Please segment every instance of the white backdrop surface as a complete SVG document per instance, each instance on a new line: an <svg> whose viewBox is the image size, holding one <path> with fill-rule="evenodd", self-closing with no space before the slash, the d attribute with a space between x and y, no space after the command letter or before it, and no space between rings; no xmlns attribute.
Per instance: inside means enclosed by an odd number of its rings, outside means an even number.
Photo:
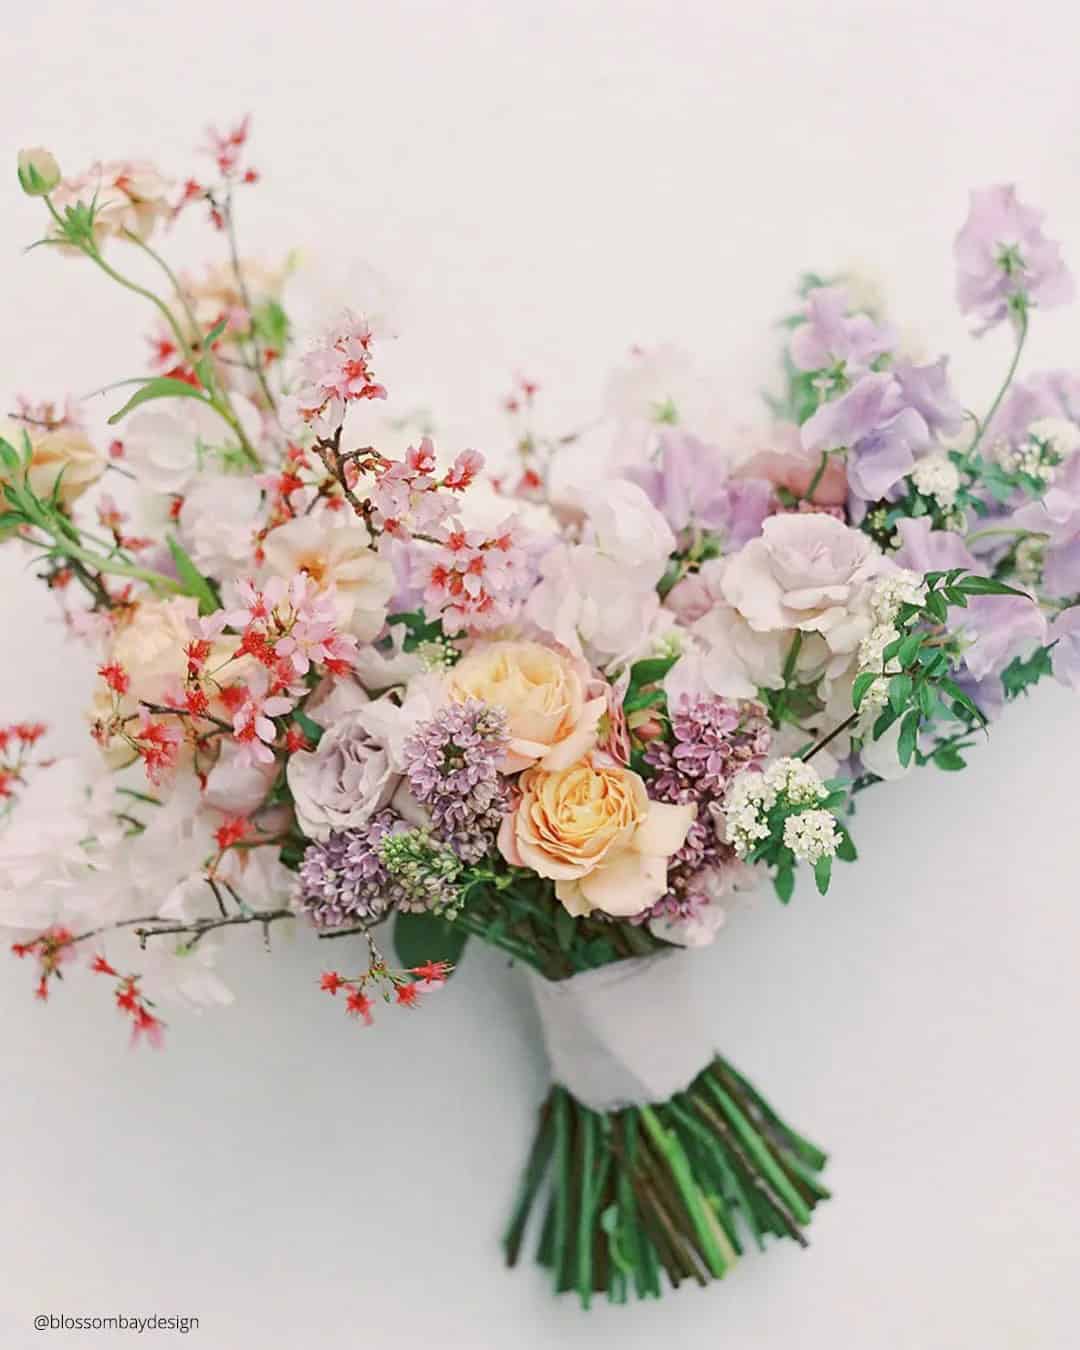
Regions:
<svg viewBox="0 0 1080 1350"><path fill-rule="evenodd" d="M0 978L0 1346L121 1347L130 1336L33 1331L34 1314L178 1313L201 1319L189 1342L209 1350L620 1347L707 1345L732 1350L1070 1350L1080 1344L1080 1131L1077 808L1080 707L1056 687L1009 711L963 777L926 772L863 799L856 824L862 865L842 869L827 899L801 888L787 912L767 895L739 916L700 963L719 1043L802 1129L831 1146L835 1200L817 1212L810 1250L751 1255L723 1285L624 1310L555 1302L533 1269L503 1273L496 1242L545 1076L522 978L497 955L475 949L439 1002L363 1033L315 989L324 954L311 939L279 943L275 960L241 940L226 966L241 999L225 1012L173 1017L165 1053L128 1053L123 1025L88 979L72 979L45 1009L31 1000L28 971L11 961ZM339 297L364 306L364 266L391 278L401 339L386 374L407 405L432 408L446 443L491 448L504 434L496 403L517 369L539 379L553 429L591 418L607 372L633 342L677 341L703 358L734 418L752 410L793 276L858 260L885 273L896 318L947 351L966 401L985 404L1007 358L1003 334L972 344L952 306L949 246L972 185L1015 178L1080 268L1077 15L1058 3L761 3L743 7L651 0L254 4L133 5L42 0L7 17L0 110L9 167L19 144L49 144L71 171L99 156L148 155L184 171L205 123L252 112L262 185L242 202L247 248L265 256L301 244L319 277L360 288ZM47 251L18 257L40 222L8 174L0 217L0 383L38 397L93 388L141 366L143 317L135 301ZM69 646L30 576L0 556L0 719L44 717L61 749L79 747L90 659ZM1076 310L1037 319L1029 367L1080 361ZM183 228L175 243L194 262L198 230Z"/></svg>

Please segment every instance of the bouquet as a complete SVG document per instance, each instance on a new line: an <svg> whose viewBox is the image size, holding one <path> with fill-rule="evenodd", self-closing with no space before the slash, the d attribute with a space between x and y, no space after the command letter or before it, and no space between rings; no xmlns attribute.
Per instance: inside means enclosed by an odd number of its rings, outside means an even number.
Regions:
<svg viewBox="0 0 1080 1350"><path fill-rule="evenodd" d="M749 1243L804 1234L825 1189L823 1151L790 1126L717 1048L693 1008L693 949L712 943L741 894L765 885L787 904L801 876L825 893L835 864L856 861L851 815L860 792L926 766L958 771L1002 705L1048 677L1080 685L1080 374L1017 374L1030 322L1074 292L1058 247L1008 185L975 192L955 245L958 302L981 334L1003 329L1011 345L1002 386L980 417L954 395L946 359L918 363L856 277L804 276L784 331L781 374L760 427L718 433L699 422L703 392L677 353L638 350L612 380L606 454L591 432L549 435L537 431L537 385L519 378L507 406L513 425L495 476L472 448L441 457L423 420L394 413L378 367L391 333L378 315L346 308L313 332L296 332L286 300L291 268L257 263L239 252L236 201L254 182L246 124L209 135L210 173L176 184L147 162L106 162L68 179L44 149L19 155L18 181L43 212L40 247L125 289L150 328L151 370L80 401L17 401L0 437L0 539L27 554L75 639L95 651L88 754L46 758L43 725L24 721L0 729L0 916L43 1001L79 966L103 978L136 1043L162 1044L166 1004L230 1001L216 966L225 941L299 925L329 945L320 987L362 1026L385 1007L430 1008L472 938L494 945L527 970L553 1072L504 1237L506 1261L517 1262L535 1212L537 1254L558 1290L620 1302L722 1277ZM206 273L175 270L159 243L179 217L199 213L220 245Z"/></svg>

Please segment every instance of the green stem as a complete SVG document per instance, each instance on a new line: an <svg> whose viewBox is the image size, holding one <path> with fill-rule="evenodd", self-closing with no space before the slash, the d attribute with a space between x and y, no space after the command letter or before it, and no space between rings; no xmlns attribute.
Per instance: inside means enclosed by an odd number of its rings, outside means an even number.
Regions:
<svg viewBox="0 0 1080 1350"><path fill-rule="evenodd" d="M92 240L80 244L82 252L94 262L105 274L122 287L149 301L165 319L187 362L193 366L196 358L178 321L169 306L154 292L125 277L107 262ZM243 430L227 396L220 400L213 391L207 390L207 403L229 426L239 441L242 451L254 467L261 467L261 461ZM142 244L143 248L162 265L178 291L176 280L167 265L149 246ZM44 196L46 205L60 229L65 232L64 223L49 198Z"/></svg>
<svg viewBox="0 0 1080 1350"><path fill-rule="evenodd" d="M1049 537L1045 532L1033 531L1017 527L999 526L1001 527L988 527L965 535L965 543L969 545L981 539L1000 536L1012 536L1045 538Z"/></svg>
<svg viewBox="0 0 1080 1350"><path fill-rule="evenodd" d="M811 502L814 494L821 482L827 467L830 451L823 451L817 468L806 490L798 500Z"/></svg>
<svg viewBox="0 0 1080 1350"><path fill-rule="evenodd" d="M1016 346L1003 383L999 390L968 451L969 461L973 458L1006 393L1010 386L1017 370L1029 329L1028 307L1024 304L1019 311L1020 319Z"/></svg>

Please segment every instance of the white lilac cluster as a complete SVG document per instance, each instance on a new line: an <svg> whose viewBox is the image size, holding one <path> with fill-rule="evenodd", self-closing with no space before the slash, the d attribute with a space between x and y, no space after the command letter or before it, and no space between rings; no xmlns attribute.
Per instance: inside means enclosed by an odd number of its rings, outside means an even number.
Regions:
<svg viewBox="0 0 1080 1350"><path fill-rule="evenodd" d="M769 814L776 805L807 808L785 821L783 842L802 860L817 861L821 856L833 856L840 841L833 816L817 805L829 796L828 789L815 769L800 758L786 757L777 760L761 772L745 772L736 778L725 800L725 813L728 839L739 858L747 858L758 845L770 837ZM804 826L794 826L792 822L808 818ZM825 817L832 825L826 828L820 817Z"/></svg>
<svg viewBox="0 0 1080 1350"><path fill-rule="evenodd" d="M959 470L944 450L926 455L917 461L909 476L917 491L924 497L932 498L943 512L947 513L953 510L961 483Z"/></svg>

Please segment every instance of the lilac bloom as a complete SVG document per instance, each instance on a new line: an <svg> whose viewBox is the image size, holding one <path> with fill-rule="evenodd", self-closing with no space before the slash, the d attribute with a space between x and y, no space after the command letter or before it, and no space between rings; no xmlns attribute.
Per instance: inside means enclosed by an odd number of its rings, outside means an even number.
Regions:
<svg viewBox="0 0 1080 1350"><path fill-rule="evenodd" d="M804 322L794 330L790 343L791 359L799 369L810 371L826 369L834 365L844 365L850 374L867 370L876 359L893 349L896 340L893 330L887 326L878 326L867 314L851 313L848 294L842 286L817 287L807 295Z"/></svg>
<svg viewBox="0 0 1080 1350"><path fill-rule="evenodd" d="M1050 627L1048 639L1056 644L1051 655L1054 676L1062 684L1080 693L1080 606L1073 606L1059 614Z"/></svg>
<svg viewBox="0 0 1080 1350"><path fill-rule="evenodd" d="M962 313L970 314L982 322L982 333L1006 317L1017 297L1023 296L1027 303L1049 307L1069 302L1074 297L1074 282L1062 259L1060 245L1047 239L1042 230L1043 213L1019 202L1013 185L997 185L971 192L969 217L955 239L954 252L957 269L956 297Z"/></svg>
<svg viewBox="0 0 1080 1350"><path fill-rule="evenodd" d="M933 435L951 436L959 432L966 419L964 410L952 393L947 372L948 358L942 356L937 362L917 366L907 361L895 365L895 374L906 402L922 416Z"/></svg>
<svg viewBox="0 0 1080 1350"><path fill-rule="evenodd" d="M922 414L908 405L898 380L889 372L864 375L844 396L825 404L802 426L802 444L808 450L818 452L846 449L848 483L853 495L865 501L877 501L909 473L915 462L916 453L930 442L930 431Z"/></svg>
<svg viewBox="0 0 1080 1350"><path fill-rule="evenodd" d="M720 451L683 432L667 432L662 435L658 457L650 464L627 469L624 476L640 486L674 531L679 533L693 525L723 533L727 549L735 550L760 533L762 523L773 505L773 486L761 479L729 479L727 461Z"/></svg>

